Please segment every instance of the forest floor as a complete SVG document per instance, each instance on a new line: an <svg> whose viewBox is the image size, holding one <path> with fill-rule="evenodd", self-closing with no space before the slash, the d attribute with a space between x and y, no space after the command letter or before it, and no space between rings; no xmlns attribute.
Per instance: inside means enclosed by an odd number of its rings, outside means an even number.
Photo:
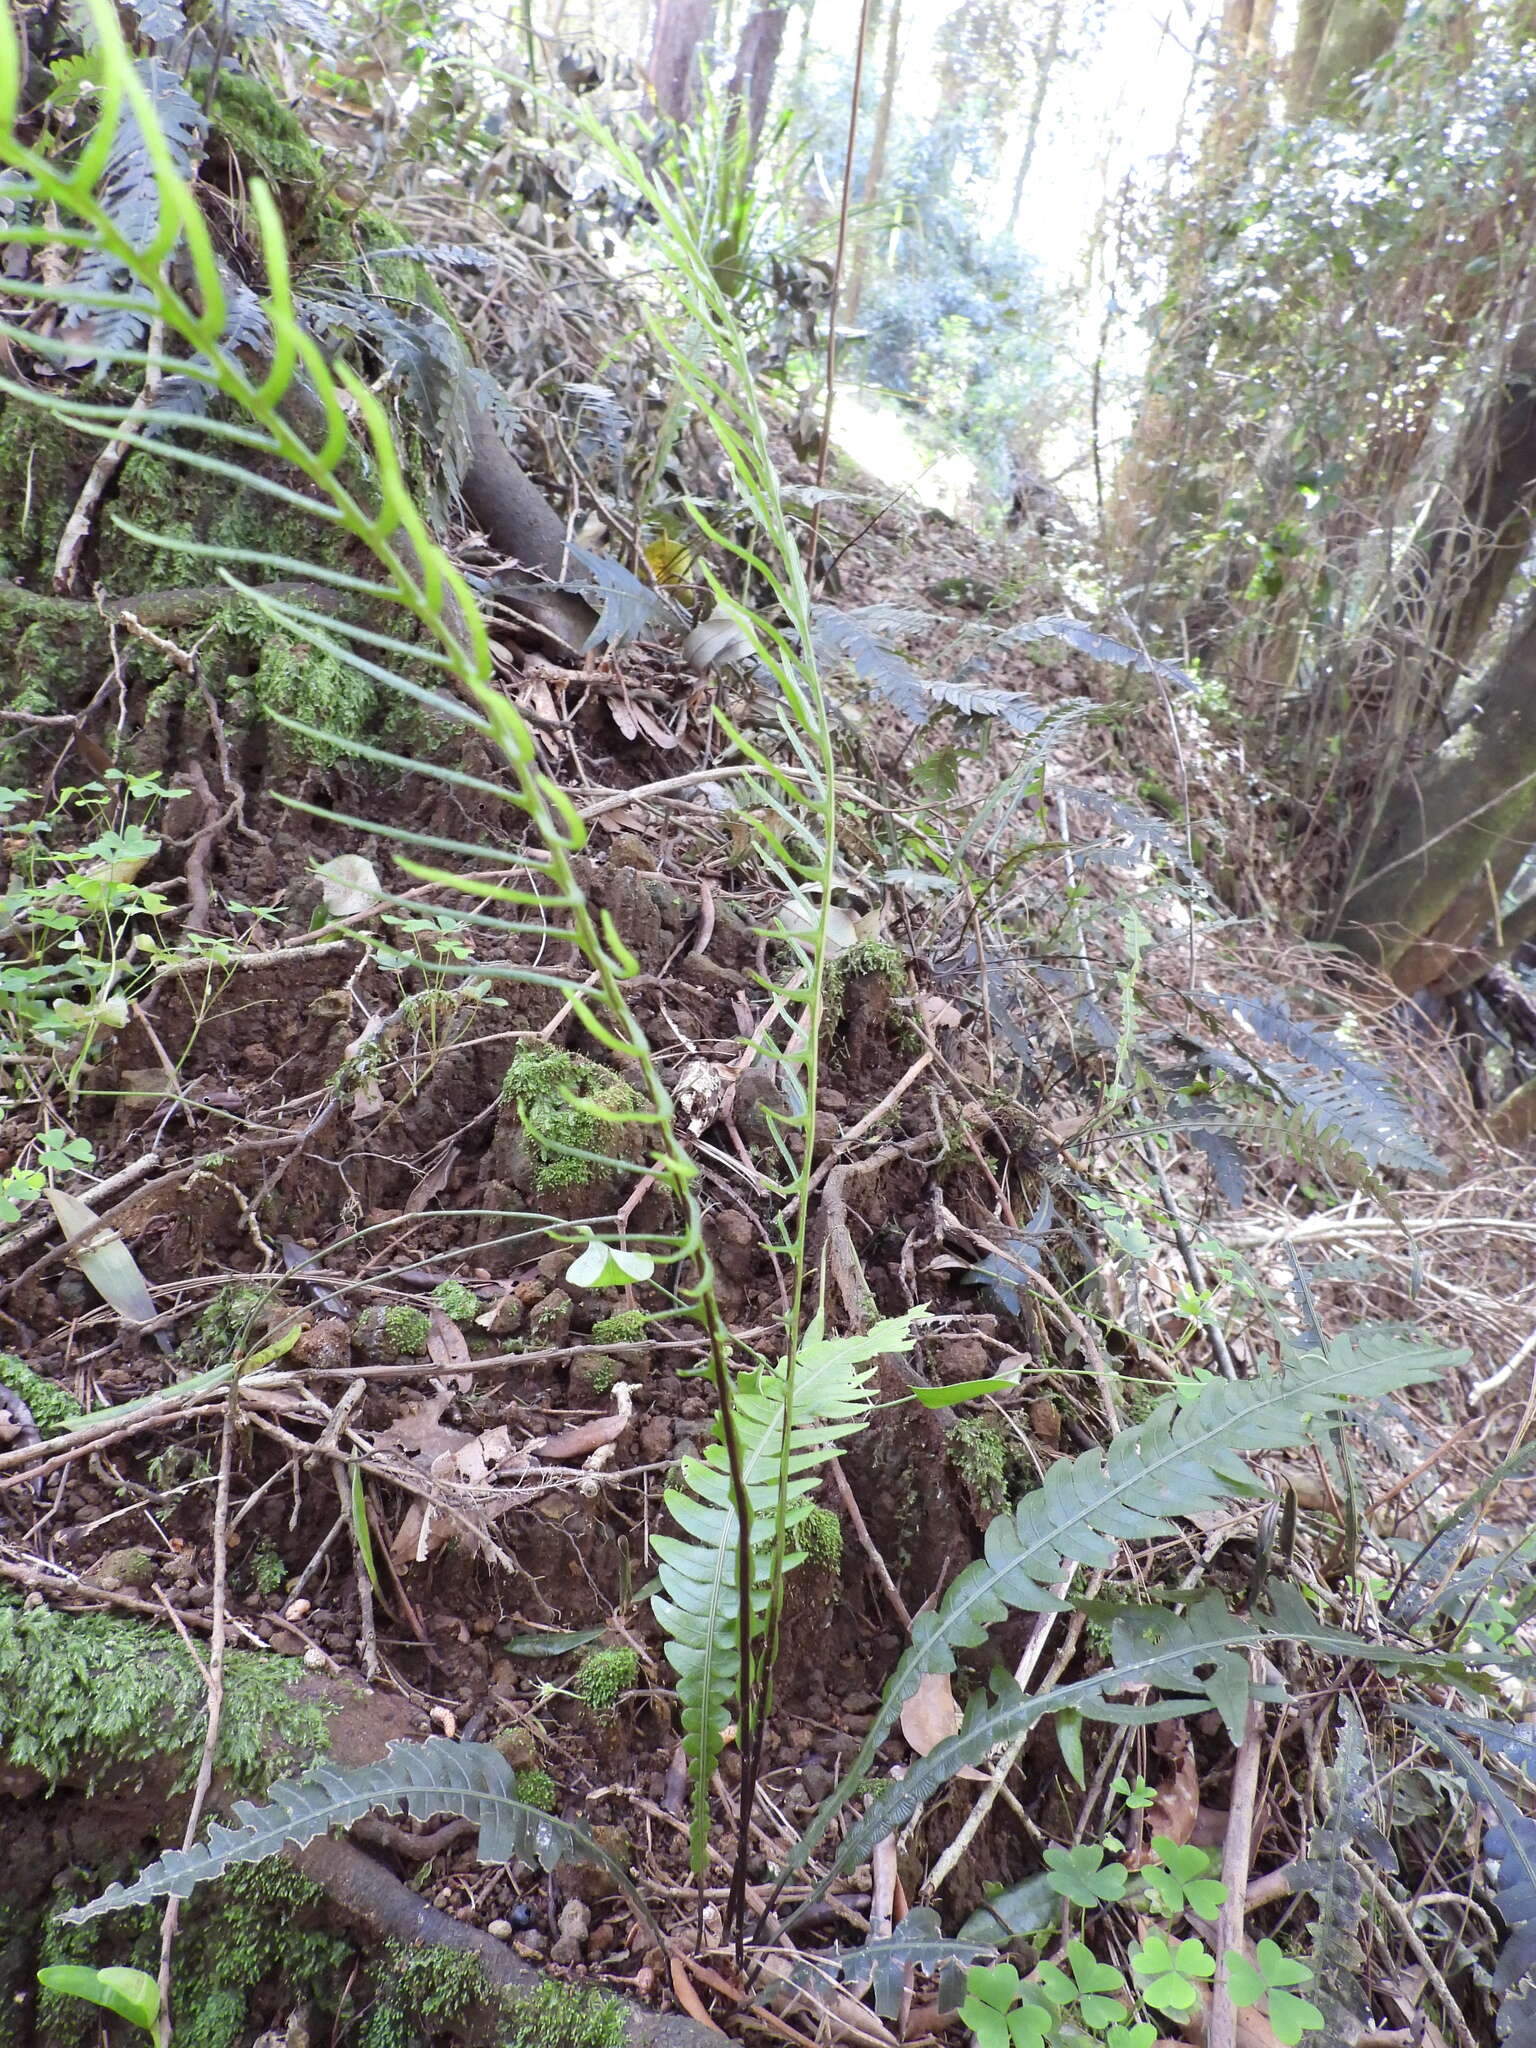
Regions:
<svg viewBox="0 0 1536 2048"><path fill-rule="evenodd" d="M151 1318L126 1322L68 1260L54 1214L34 1206L1 1233L0 1579L37 1604L150 1619L204 1651L222 1592L231 1648L295 1658L318 1681L357 1676L404 1703L390 1729L495 1740L565 1815L606 1833L694 1962L679 1972L603 1888L480 1863L462 1834L418 1863L404 1829L373 1838L423 1895L570 1975L727 2016L729 1955L695 1933L677 1713L647 1593L668 1476L713 1417L698 1332L659 1292L581 1289L558 1223L612 1213L586 1184L560 1204L531 1178L527 1121L507 1076L533 1049L591 1050L555 991L495 980L496 946L438 916L461 900L391 869L391 831L509 846L494 797L323 756L276 780L261 743L214 717L202 751L135 763L164 781L151 864L140 876L223 945L156 965L90 1060L9 1113L7 1165L49 1127L90 1143L90 1172L68 1180L148 1284ZM1184 1374L1212 1366L1211 1327L1249 1343L1244 1269L1284 1293L1299 1255L1310 1315L1410 1322L1467 1350L1466 1367L1395 1405L1362 1454L1367 1536L1385 1573L1527 1437L1536 1175L1480 1131L1450 1048L1360 972L1294 939L1239 752L1151 673L1081 634L1007 635L1063 611L1057 542L978 538L847 477L826 525L840 554L837 606L903 647L914 670L1008 698L914 726L868 678L837 671L850 905L859 935L838 973L820 1100L817 1256L850 1242L882 1314L924 1302L936 1318L826 1496L841 1533L792 1581L758 1823L764 1866L781 1859L862 1738L914 1614L977 1554L988 1520L1057 1458L1109 1438ZM773 1358L789 1301L768 1181L770 1131L741 1056L762 1022L779 895L744 851L714 701L755 716L731 679L704 683L667 648L641 644L564 667L521 651L503 675L590 833L582 877L640 963L634 1002L689 1124L723 1301L740 1346ZM1435 1172L1286 1153L1274 1132L1170 1146L1155 1199L1144 1142L1173 1128L1137 1106L1133 1077L1221 1059L1323 1075L1343 1048L1400 1113ZM1036 1738L1015 1789L939 1895L947 1923L1036 1867L1042 1839L1074 1840L1088 1809L1052 1735ZM1135 1751L1186 1840L1212 1840L1233 1758L1219 1727L1195 1727L1176 1758ZM46 730L34 806L86 781L115 712ZM902 1853L901 1896L914 1902L976 1795L958 1780ZM369 863L394 900L324 905L316 871L346 855ZM1237 1520L1194 1531L1171 1571L1234 1572ZM1294 1857L1305 1830L1294 1792L1276 1790L1255 1868ZM1014 1390L950 1411L895 1398L1014 1370ZM869 1928L869 1873L823 1910L828 1940ZM1094 1652L1081 1616L1053 1636L1045 1666L1060 1676ZM1322 1461L1283 1471L1304 1510L1336 1506ZM147 1854L163 1817L146 1793L118 1847ZM1489 1516L1518 1529L1536 1504L1514 1479ZM1202 1301L1187 1246L1226 1248ZM561 1941L561 1904L585 1888L590 1918ZM933 1739L916 1720L887 1746L893 1764ZM1097 1337L1061 1291L1093 1283ZM245 1359L235 1428L218 1370ZM648 1194L625 1217L637 1233L663 1220ZM62 1423L102 1409L99 1429L54 1442ZM992 1646L1012 1664L1029 1630L1021 1620Z"/></svg>

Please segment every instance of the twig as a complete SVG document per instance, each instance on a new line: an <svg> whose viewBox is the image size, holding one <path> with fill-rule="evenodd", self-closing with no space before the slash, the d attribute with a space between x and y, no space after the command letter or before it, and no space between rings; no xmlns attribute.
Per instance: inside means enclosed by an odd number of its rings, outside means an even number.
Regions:
<svg viewBox="0 0 1536 2048"><path fill-rule="evenodd" d="M182 1844L184 1852L194 1845L212 1782L223 1711L229 1519L233 1450L239 1411L240 1384L237 1377L231 1381L226 1398L213 1529L212 1627L207 1668L207 1727ZM162 2020L168 2029L171 2021L171 1959L179 1915L179 1898L168 1899L162 1921L159 1978Z"/></svg>
<svg viewBox="0 0 1536 2048"><path fill-rule="evenodd" d="M833 1458L829 1470L841 1502L854 1529L855 1534L904 1630L910 1635L912 1624L912 1616L869 1532L848 1482L840 1458Z"/></svg>
<svg viewBox="0 0 1536 2048"><path fill-rule="evenodd" d="M153 404L161 381L160 353L164 337L164 322L158 318L152 324L147 347L147 360L143 384L128 410L123 414L118 431L98 456L63 529L57 549L53 573L54 590L64 595L73 589L80 556L96 510L127 453L137 442L137 424Z"/></svg>
<svg viewBox="0 0 1536 2048"><path fill-rule="evenodd" d="M1228 1983L1228 1952L1242 1952L1248 1876L1252 1853L1252 1835L1265 1721L1264 1703L1250 1696L1241 1744L1234 1767L1222 1863L1222 1880L1225 1891L1217 1922L1216 1959L1207 2034L1207 2048L1236 2048L1237 2014ZM1258 1673L1251 1669L1250 1678L1255 1681Z"/></svg>

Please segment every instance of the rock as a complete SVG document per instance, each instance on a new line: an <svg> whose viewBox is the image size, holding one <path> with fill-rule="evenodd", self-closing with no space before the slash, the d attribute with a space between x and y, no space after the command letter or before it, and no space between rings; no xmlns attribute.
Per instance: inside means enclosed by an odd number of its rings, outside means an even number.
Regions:
<svg viewBox="0 0 1536 2048"><path fill-rule="evenodd" d="M559 1917L557 1937L551 1950L551 1960L557 1965L571 1967L583 1961L586 1942L591 1930L591 1914L589 1906L578 1898L569 1898L563 1905Z"/></svg>
<svg viewBox="0 0 1536 2048"><path fill-rule="evenodd" d="M297 1337L290 1356L295 1363L309 1367L334 1370L345 1368L350 1362L351 1333L348 1324L339 1317L327 1317L309 1326Z"/></svg>
<svg viewBox="0 0 1536 2048"><path fill-rule="evenodd" d="M493 1745L509 1764L516 1769L532 1768L538 1761L537 1745L529 1729L522 1723L512 1723L497 1731L492 1739Z"/></svg>
<svg viewBox="0 0 1536 2048"><path fill-rule="evenodd" d="M569 1901L595 1902L612 1897L615 1891L613 1876L604 1864L568 1858L559 1862L556 1873L557 1881ZM633 1846L627 1832L621 1827L598 1824L588 1829L592 1842L622 1870L629 1870L633 1863Z"/></svg>
<svg viewBox="0 0 1536 2048"><path fill-rule="evenodd" d="M503 1918L497 1918L488 1923L486 1931L494 1939L505 1941L510 1940L514 1931L510 1921Z"/></svg>
<svg viewBox="0 0 1536 2048"><path fill-rule="evenodd" d="M643 1463L658 1464L670 1459L673 1446L673 1426L670 1418L663 1416L652 1416L643 1424L639 1434L638 1443Z"/></svg>
<svg viewBox="0 0 1536 2048"><path fill-rule="evenodd" d="M833 1775L825 1766L815 1759L808 1759L801 1768L800 1776L808 1796L815 1805L820 1806L833 1790L835 1782Z"/></svg>
<svg viewBox="0 0 1536 2048"><path fill-rule="evenodd" d="M733 1279L744 1280L751 1276L763 1231L755 1219L739 1209L724 1209L715 1212L707 1221L705 1230L715 1262L722 1272Z"/></svg>
<svg viewBox="0 0 1536 2048"><path fill-rule="evenodd" d="M530 1342L536 1349L558 1349L566 1344L570 1334L573 1306L569 1296L561 1289L544 1297L529 1317L528 1333Z"/></svg>
<svg viewBox="0 0 1536 2048"><path fill-rule="evenodd" d="M544 1254L537 1262L537 1272L553 1288L565 1280L567 1270L576 1257L576 1252L568 1248L560 1248Z"/></svg>
<svg viewBox="0 0 1536 2048"><path fill-rule="evenodd" d="M91 1575L100 1586L107 1590L147 1587L156 1577L156 1563L143 1546L131 1546L109 1552L99 1561Z"/></svg>

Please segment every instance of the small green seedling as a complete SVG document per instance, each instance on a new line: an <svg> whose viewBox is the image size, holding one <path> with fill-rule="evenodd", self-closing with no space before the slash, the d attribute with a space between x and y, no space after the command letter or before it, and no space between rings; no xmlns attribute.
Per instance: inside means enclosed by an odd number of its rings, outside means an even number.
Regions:
<svg viewBox="0 0 1536 2048"><path fill-rule="evenodd" d="M1214 1867L1214 1859L1199 1848L1179 1844L1166 1835L1156 1835L1151 1843L1160 1861L1146 1866L1140 1873L1156 1912L1171 1919L1187 1909L1202 1920L1213 1921L1226 1897L1226 1887L1208 1874Z"/></svg>
<svg viewBox="0 0 1536 2048"><path fill-rule="evenodd" d="M1050 1844L1043 1852L1051 1887L1071 1903L1087 1910L1120 1900L1126 1889L1127 1873L1123 1863L1116 1861L1106 1863L1104 1845L1089 1843L1070 1848Z"/></svg>
<svg viewBox="0 0 1536 2048"><path fill-rule="evenodd" d="M1055 2017L1043 2003L1021 2001L1022 1981L1016 1967L1006 1962L988 1966L972 1965L966 1976L967 1995L960 2009L960 2017L976 2038L977 2048L1042 2048L1052 2029Z"/></svg>
<svg viewBox="0 0 1536 2048"><path fill-rule="evenodd" d="M1097 1960L1082 1939L1073 1939L1066 1948L1069 1973L1052 1963L1042 1963L1037 1973L1039 1983L1055 2007L1063 2012L1075 2004L1084 2026L1097 2033L1126 2022L1129 2016L1122 1995L1127 1988L1120 1970Z"/></svg>
<svg viewBox="0 0 1536 2048"><path fill-rule="evenodd" d="M38 1982L49 1991L86 2000L132 2023L149 2035L159 2048L168 2048L169 2034L162 2022L160 1992L156 1978L140 1970L122 1966L95 1967L63 1964L44 1967L37 1972Z"/></svg>
<svg viewBox="0 0 1536 2048"><path fill-rule="evenodd" d="M1286 1957L1274 1941L1267 1938L1258 1941L1253 1962L1235 1951L1229 1951L1226 1958L1229 1985L1234 2005L1255 2006L1266 2000L1270 2024L1278 2040L1288 2048L1294 2048L1305 2032L1322 2029L1325 2023L1323 2013L1307 1999L1297 1996L1291 1987L1312 1982L1311 1967Z"/></svg>
<svg viewBox="0 0 1536 2048"><path fill-rule="evenodd" d="M1200 1998L1199 1983L1214 1976L1215 1961L1201 1941L1191 1938L1172 1943L1159 1935L1150 1935L1130 1955L1131 1970L1141 1982L1141 1995L1148 2005L1170 2017L1181 2018L1192 2011Z"/></svg>

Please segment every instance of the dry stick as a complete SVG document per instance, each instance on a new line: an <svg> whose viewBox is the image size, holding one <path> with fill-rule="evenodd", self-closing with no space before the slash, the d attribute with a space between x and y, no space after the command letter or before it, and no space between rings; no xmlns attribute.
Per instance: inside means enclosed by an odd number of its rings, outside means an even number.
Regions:
<svg viewBox="0 0 1536 2048"><path fill-rule="evenodd" d="M988 1781L958 1832L922 1884L923 1895L933 1897L966 1853L999 1798L1028 1741L1027 1733L1009 1744L990 1772ZM1039 1614L1014 1674L1014 1679L1021 1692L1028 1686L1059 1609ZM1052 1598L1063 1602L1071 1584L1071 1573L1051 1588Z"/></svg>
<svg viewBox="0 0 1536 2048"><path fill-rule="evenodd" d="M1346 1847L1344 1852L1351 1866L1364 1881L1392 1921L1424 1972L1428 1983L1441 2005L1443 2017L1462 2048L1478 2048L1477 2038L1464 2017L1454 1994L1423 1941L1408 1911L1396 1897L1368 1859Z"/></svg>
<svg viewBox="0 0 1536 2048"><path fill-rule="evenodd" d="M840 1139L833 1153L813 1174L809 1187L812 1193L847 1151L890 1112L933 1062L936 1053L930 1046L874 1107Z"/></svg>
<svg viewBox="0 0 1536 2048"><path fill-rule="evenodd" d="M54 590L65 595L73 588L80 555L96 510L127 453L137 443L136 425L155 402L162 374L159 358L164 338L164 323L158 317L152 324L147 347L148 360L141 389L120 422L118 432L99 455L68 518L57 548L53 574Z"/></svg>
<svg viewBox="0 0 1536 2048"><path fill-rule="evenodd" d="M912 1624L912 1616L867 1528L839 1458L833 1458L829 1468L834 1484L857 1537L903 1629L910 1635Z"/></svg>
<svg viewBox="0 0 1536 2048"><path fill-rule="evenodd" d="M206 1676L208 1709L204 1742L182 1845L184 1852L194 1846L213 1776L223 1710L229 1518L233 1448L239 1409L239 1378L232 1380L226 1397L213 1530L212 1628ZM171 2018L171 1957L179 1916L179 1898L168 1899L162 1919L159 1983L162 2020L169 2029Z"/></svg>
<svg viewBox="0 0 1536 2048"><path fill-rule="evenodd" d="M1212 1986L1206 2048L1236 2048L1237 2012L1230 1993L1227 1958L1230 1952L1242 1953L1247 1882L1252 1851L1252 1837L1265 1719L1264 1703L1251 1697L1248 1704L1243 1736L1234 1767L1227 1829L1223 1848L1222 1879L1225 1893L1219 1912L1216 1935L1216 1967ZM1250 1659L1250 1683L1259 1676Z"/></svg>

